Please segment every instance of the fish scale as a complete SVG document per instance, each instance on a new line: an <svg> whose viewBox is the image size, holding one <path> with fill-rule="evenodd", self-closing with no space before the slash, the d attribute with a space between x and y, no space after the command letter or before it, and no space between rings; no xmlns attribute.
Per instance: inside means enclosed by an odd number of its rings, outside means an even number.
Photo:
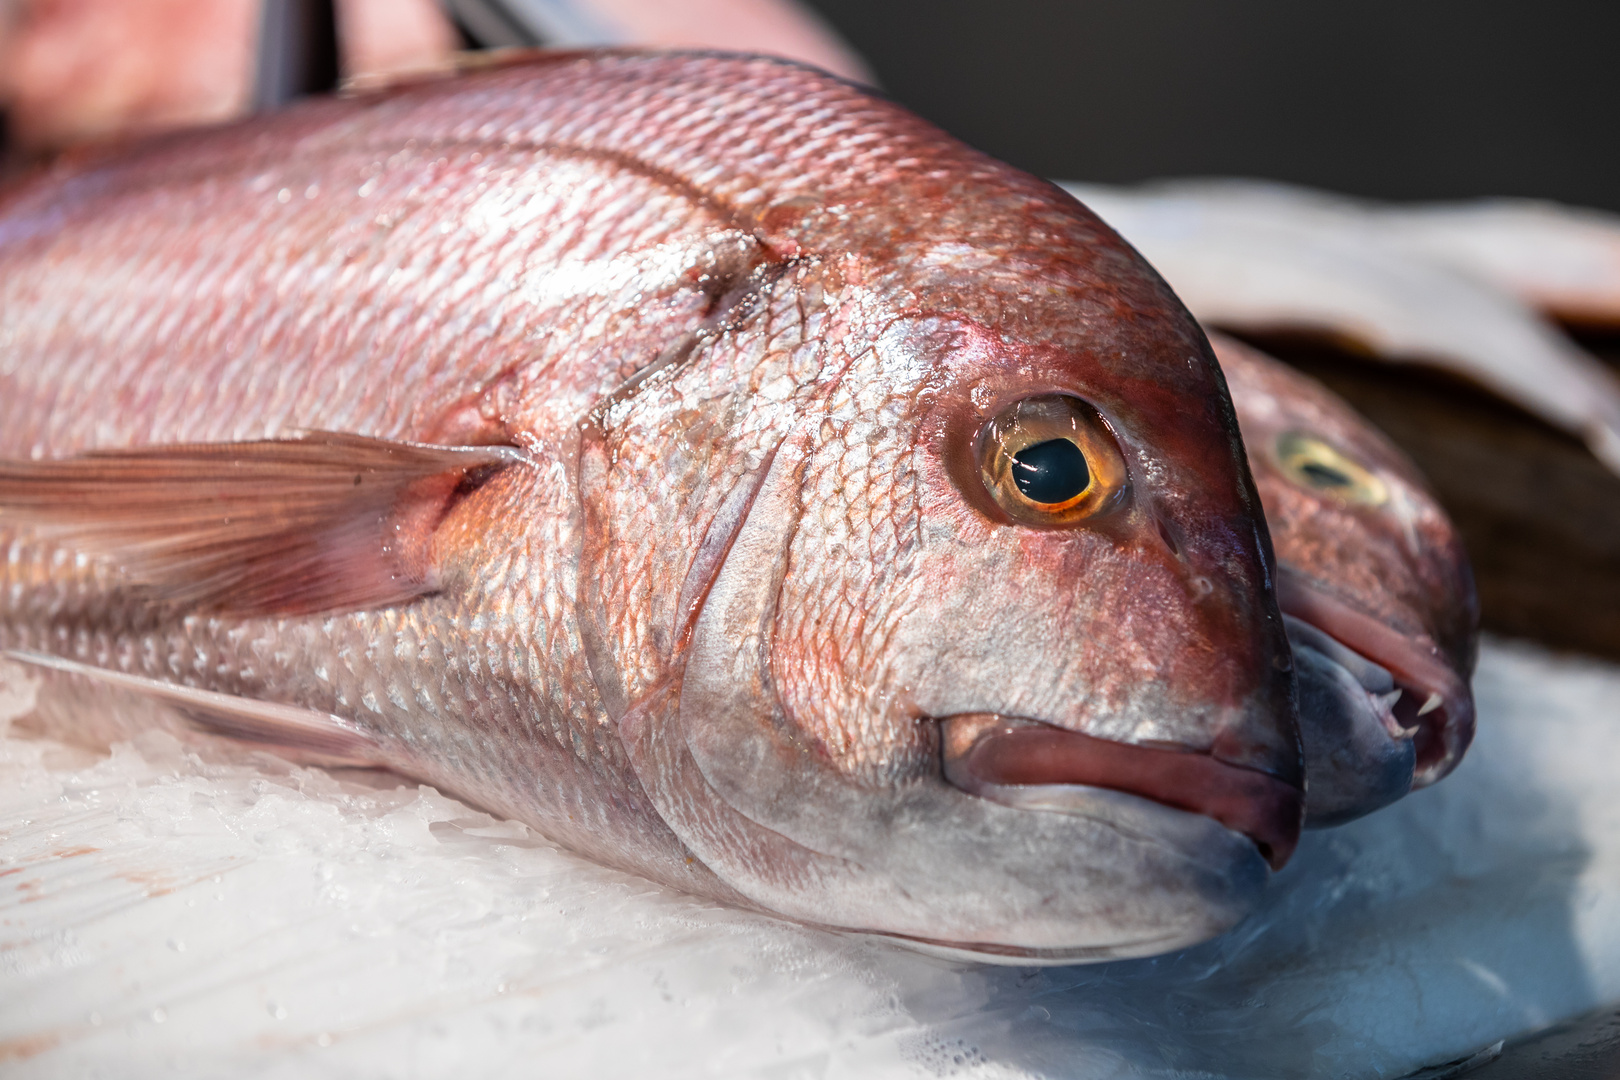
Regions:
<svg viewBox="0 0 1620 1080"><path fill-rule="evenodd" d="M781 426L799 415L793 399L772 401L758 394L760 384L784 376L794 365L794 351L811 337L812 320L801 320L795 290L782 290L724 339L724 348L706 343L666 378L655 375L633 398L600 422L599 432L588 432L582 452L581 473L600 489L599 510L586 522L582 563L592 569L586 601L614 631L602 639L623 688L614 695L629 705L667 678L682 629L676 596L660 586L684 576L721 506L774 451L782 436ZM669 431L724 431L727 427L744 434L715 451L712 444L675 456L661 450ZM651 455L661 461L661 470L614 470L612 462L627 457L642 461ZM643 425L640 414L665 412L673 403L678 410L674 424ZM675 504L659 499L656 489L667 486L693 494ZM650 436L659 446L641 443ZM815 386L809 377L799 385Z"/></svg>
<svg viewBox="0 0 1620 1080"><path fill-rule="evenodd" d="M790 643L783 656L818 656L819 664L775 663L771 670L787 708L818 738L820 745L852 774L876 777L916 775L918 762L938 754L933 730L908 709L904 686L893 686L883 667L883 639L901 614L917 605L910 555L920 523L917 486L910 464L883 435L893 423L884 402L863 411L867 423L841 425L840 437L826 439L810 464L805 479L807 511L820 502L829 507L841 506L836 492L853 493L841 512L807 513L796 532L787 558L806 568L797 581L835 582L835 587L784 592L775 623L776 639ZM864 383L862 366L881 362L876 350L858 359L843 381Z"/></svg>

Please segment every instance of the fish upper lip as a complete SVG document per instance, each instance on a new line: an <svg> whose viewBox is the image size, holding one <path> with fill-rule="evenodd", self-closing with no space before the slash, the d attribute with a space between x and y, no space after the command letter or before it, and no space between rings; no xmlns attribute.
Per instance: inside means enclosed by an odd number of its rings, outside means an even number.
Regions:
<svg viewBox="0 0 1620 1080"><path fill-rule="evenodd" d="M1142 797L1169 807L1206 816L1252 841L1275 871L1287 862L1298 842L1304 814L1304 791L1265 772L1222 761L1205 752L1144 746L1098 738L1040 721L991 713L968 713L940 718L946 780L971 794L981 795L996 786L1081 786L1104 788Z"/></svg>
<svg viewBox="0 0 1620 1080"><path fill-rule="evenodd" d="M1282 613L1311 626L1391 674L1403 696L1393 705L1393 714L1400 727L1417 729L1412 733L1417 753L1417 767L1413 782L1414 789L1433 783L1454 769L1472 740L1474 729L1474 705L1468 684L1448 663L1433 640L1425 635L1409 636L1313 586L1305 576L1281 566L1277 575L1278 604Z"/></svg>

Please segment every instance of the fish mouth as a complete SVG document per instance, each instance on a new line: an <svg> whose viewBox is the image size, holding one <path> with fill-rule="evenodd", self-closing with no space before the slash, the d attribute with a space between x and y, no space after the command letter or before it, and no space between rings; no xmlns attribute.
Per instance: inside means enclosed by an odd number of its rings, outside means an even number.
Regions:
<svg viewBox="0 0 1620 1080"><path fill-rule="evenodd" d="M1410 738L1416 756L1411 788L1415 790L1439 780L1455 768L1472 740L1474 729L1474 705L1470 688L1427 635L1406 635L1318 589L1287 567L1278 567L1277 592L1279 607L1285 618L1307 626L1389 675L1399 697L1385 698L1381 710L1392 739ZM1295 641L1297 626L1288 635Z"/></svg>
<svg viewBox="0 0 1620 1080"><path fill-rule="evenodd" d="M1347 647L1312 624L1284 614L1283 621L1293 654L1299 698L1300 731L1306 775L1306 828L1327 827L1346 823L1397 801L1411 791L1416 762L1413 738L1417 730L1394 716L1393 706L1405 695L1387 670Z"/></svg>
<svg viewBox="0 0 1620 1080"><path fill-rule="evenodd" d="M1063 810L1065 790L1084 797L1098 788L1139 797L1172 808L1205 816L1252 842L1273 870L1282 868L1297 845L1304 811L1304 792L1270 774L1221 761L1204 752L1142 746L1094 737L1035 720L984 712L949 716L940 720L945 780L968 793L1021 808Z"/></svg>

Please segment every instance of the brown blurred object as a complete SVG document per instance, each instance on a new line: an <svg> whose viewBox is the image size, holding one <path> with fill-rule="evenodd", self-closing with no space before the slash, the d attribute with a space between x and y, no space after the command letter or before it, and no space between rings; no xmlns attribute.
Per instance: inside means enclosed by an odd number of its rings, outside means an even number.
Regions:
<svg viewBox="0 0 1620 1080"><path fill-rule="evenodd" d="M0 37L0 101L6 105L12 139L23 151L39 153L108 136L221 121L243 113L249 106L260 5L258 0L12 0L8 32Z"/></svg>
<svg viewBox="0 0 1620 1080"><path fill-rule="evenodd" d="M335 9L341 69L345 79L362 79L440 68L461 45L458 33L435 0L336 0Z"/></svg>

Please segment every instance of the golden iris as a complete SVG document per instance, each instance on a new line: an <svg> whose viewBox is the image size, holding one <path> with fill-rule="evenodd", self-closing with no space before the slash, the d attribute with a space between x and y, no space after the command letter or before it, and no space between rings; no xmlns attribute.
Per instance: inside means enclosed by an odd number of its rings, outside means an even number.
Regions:
<svg viewBox="0 0 1620 1080"><path fill-rule="evenodd" d="M1088 404L1069 395L1054 394L1025 398L1005 408L982 429L979 454L982 482L1001 509L1020 522L1045 526L1069 525L1115 506L1127 486L1123 459L1104 422Z"/></svg>
<svg viewBox="0 0 1620 1080"><path fill-rule="evenodd" d="M1283 472L1296 484L1309 490L1325 493L1350 505L1376 507L1388 502L1389 490L1383 480L1324 440L1304 432L1287 432L1278 437L1276 444L1276 457Z"/></svg>

